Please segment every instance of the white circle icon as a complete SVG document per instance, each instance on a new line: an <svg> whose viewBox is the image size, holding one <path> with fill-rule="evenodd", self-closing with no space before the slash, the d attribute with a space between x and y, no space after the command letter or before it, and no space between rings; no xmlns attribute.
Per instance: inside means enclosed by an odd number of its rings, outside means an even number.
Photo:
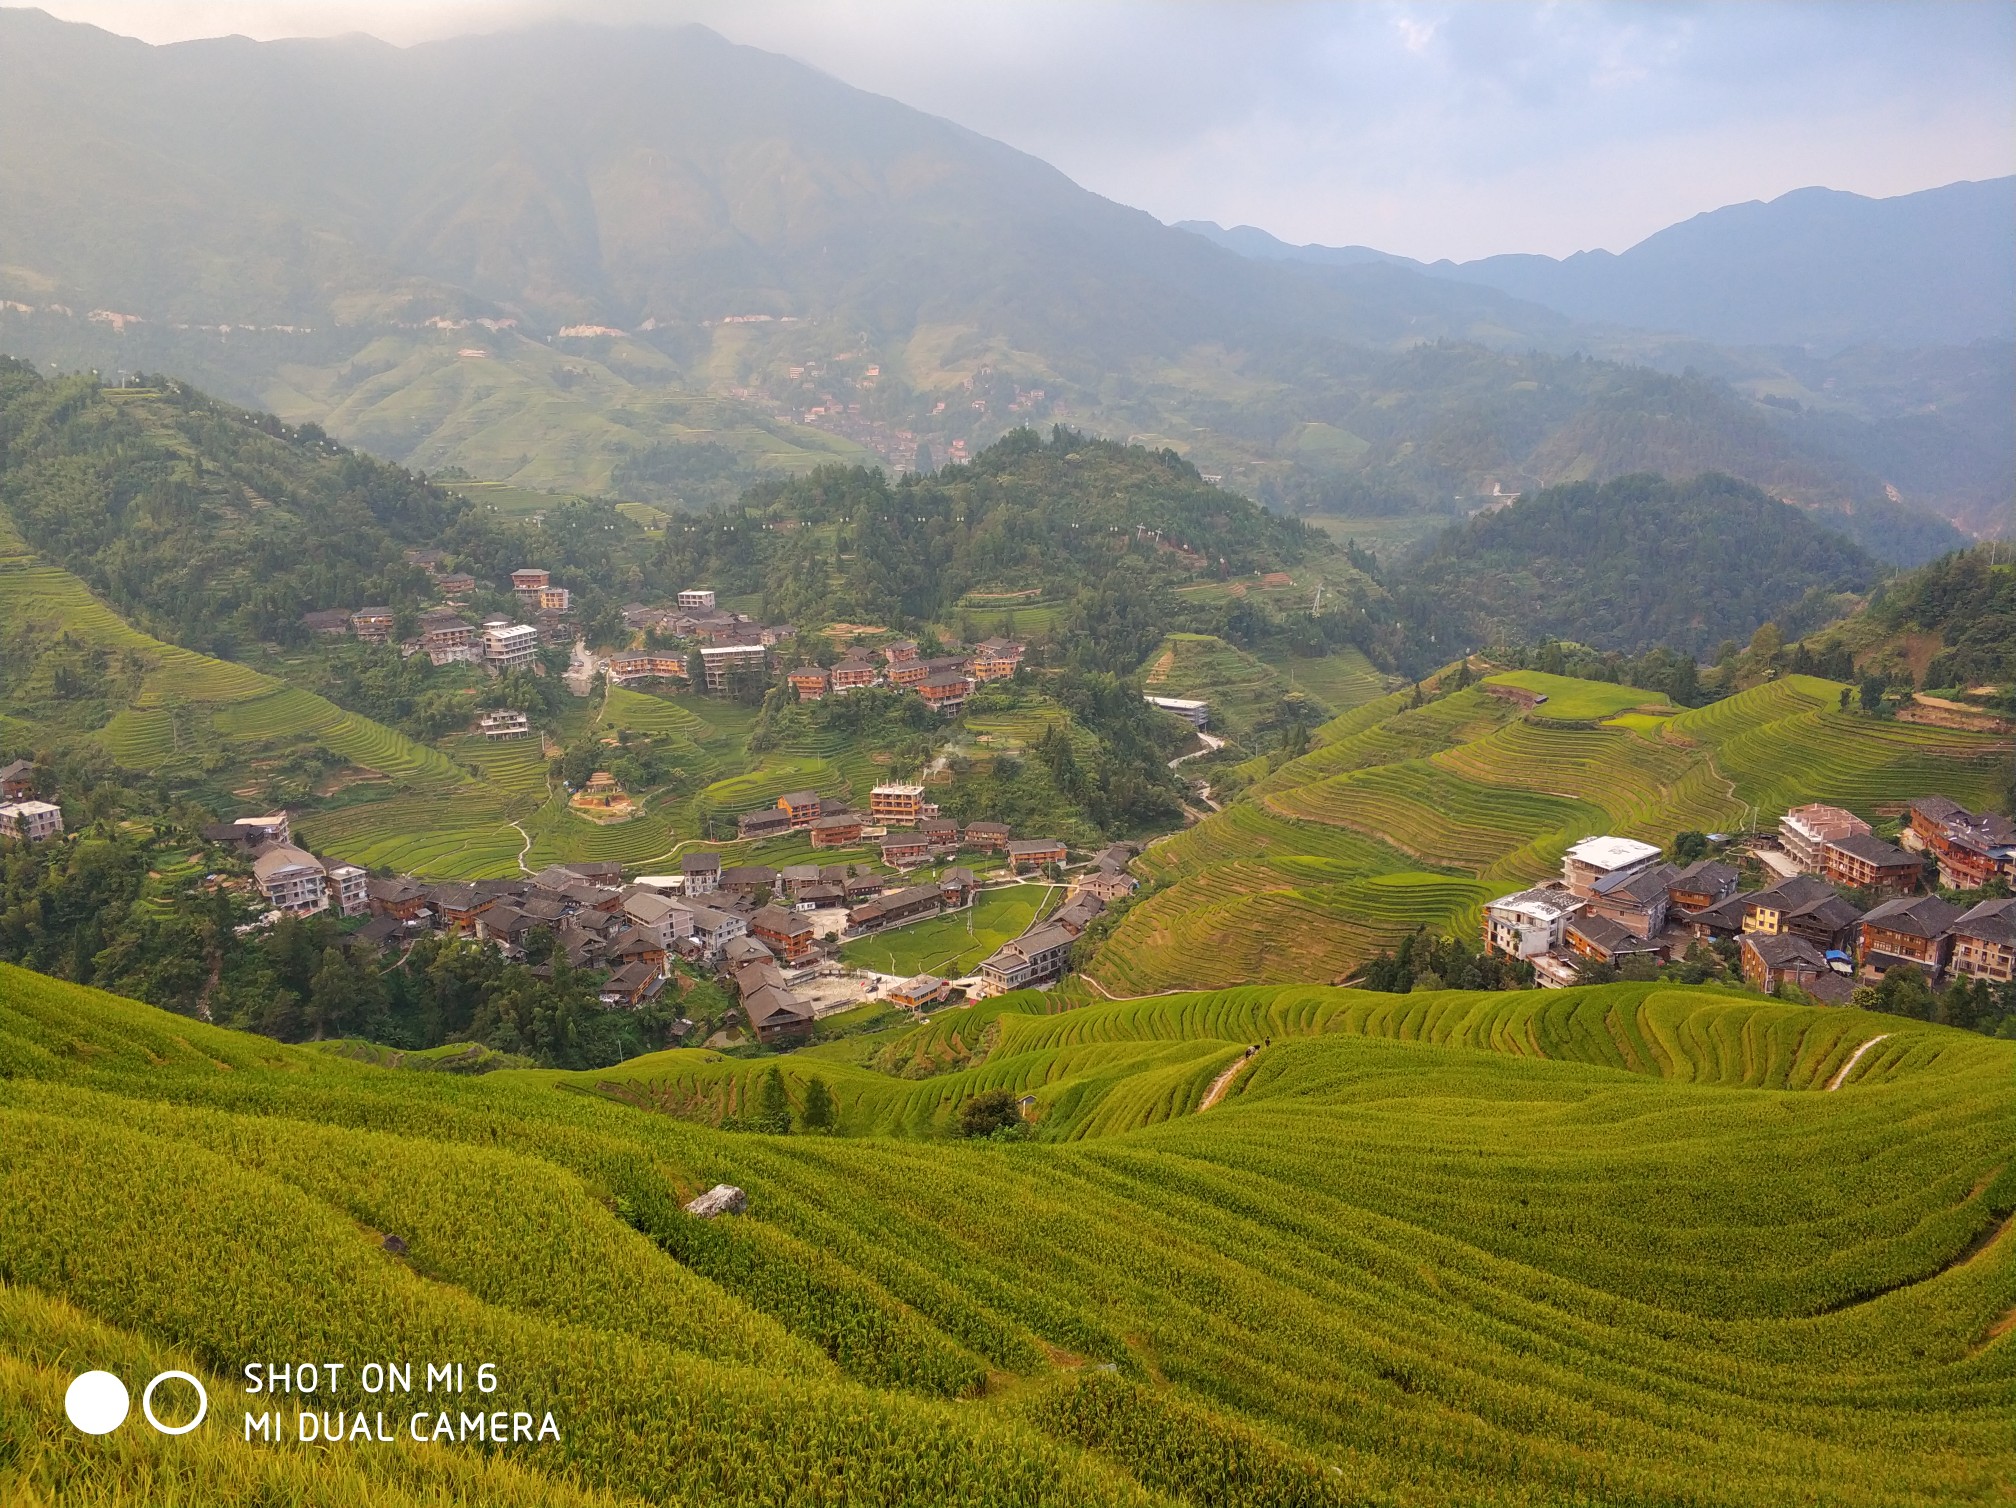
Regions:
<svg viewBox="0 0 2016 1508"><path fill-rule="evenodd" d="M149 1423L159 1432L167 1435L178 1436L192 1431L200 1424L207 1413L208 1400L206 1391L198 1379L184 1371L170 1370L156 1375L149 1383L143 1394L142 1404L143 1412ZM195 1388L199 1401L197 1412L187 1423L177 1426L164 1425L155 1415L151 1405L155 1389L164 1380L182 1380ZM124 1412L124 1387L120 1391L122 1417Z"/></svg>
<svg viewBox="0 0 2016 1508"><path fill-rule="evenodd" d="M79 1431L93 1435L104 1435L116 1430L126 1419L129 1409L129 1395L122 1381L110 1372L95 1370L78 1375L69 1386L65 1396L65 1412L70 1421Z"/></svg>

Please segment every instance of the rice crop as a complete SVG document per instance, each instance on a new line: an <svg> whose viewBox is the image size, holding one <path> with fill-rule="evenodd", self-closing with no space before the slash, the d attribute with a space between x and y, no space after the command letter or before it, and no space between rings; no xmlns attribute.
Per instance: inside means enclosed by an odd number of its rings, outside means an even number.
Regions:
<svg viewBox="0 0 2016 1508"><path fill-rule="evenodd" d="M2015 1247L2008 1128L2016 1114L2016 1045L1849 1010L1645 984L1505 995L1247 987L1045 1011L1028 995L942 1013L861 1062L672 1052L592 1074L425 1075L243 1036L0 967L0 1400L0 1466L91 1501L160 1497L167 1470L208 1503L644 1501L825 1503L1391 1503L1996 1504L2016 1471ZM140 1374L166 1356L221 1382L247 1356L440 1354L493 1358L510 1406L560 1409L564 1440L505 1453L240 1451L206 1428L173 1458L146 1432L100 1449L50 1413L79 1354ZM841 1101L841 1135L772 1137L711 1128L774 1064L796 1104L816 1071ZM948 1141L961 1102L996 1086L1033 1101L1032 1140L1013 1146ZM748 1190L748 1214L706 1224L678 1215L675 1202L719 1180ZM1205 1090L1253 1044L1266 1043L1208 1111Z"/></svg>

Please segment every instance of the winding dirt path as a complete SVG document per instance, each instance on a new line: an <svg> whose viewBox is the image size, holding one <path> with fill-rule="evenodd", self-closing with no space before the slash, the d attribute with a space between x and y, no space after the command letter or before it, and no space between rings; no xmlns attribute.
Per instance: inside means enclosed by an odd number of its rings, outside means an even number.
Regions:
<svg viewBox="0 0 2016 1508"><path fill-rule="evenodd" d="M1239 1073L1257 1058L1258 1052L1245 1053L1213 1081L1197 1108L1199 1113L1211 1108L1222 1099Z"/></svg>
<svg viewBox="0 0 2016 1508"><path fill-rule="evenodd" d="M1839 1089L1867 1051L1882 1041L1887 1040L1891 1034L1883 1033L1871 1038L1859 1045L1850 1057L1832 1077L1825 1086L1825 1090L1831 1092Z"/></svg>

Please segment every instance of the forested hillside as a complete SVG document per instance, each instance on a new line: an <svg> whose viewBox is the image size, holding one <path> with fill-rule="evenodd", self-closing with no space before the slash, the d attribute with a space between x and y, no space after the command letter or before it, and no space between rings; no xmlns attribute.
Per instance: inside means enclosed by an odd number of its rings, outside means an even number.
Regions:
<svg viewBox="0 0 2016 1508"><path fill-rule="evenodd" d="M1645 475L1544 489L1446 532L1404 576L1403 594L1412 610L1470 646L1556 638L1636 652L1664 645L1707 659L1724 640L1746 641L1763 622L1777 620L1787 632L1827 620L1833 594L1866 589L1878 571L1869 554L1800 511L1726 476L1706 474L1682 483Z"/></svg>

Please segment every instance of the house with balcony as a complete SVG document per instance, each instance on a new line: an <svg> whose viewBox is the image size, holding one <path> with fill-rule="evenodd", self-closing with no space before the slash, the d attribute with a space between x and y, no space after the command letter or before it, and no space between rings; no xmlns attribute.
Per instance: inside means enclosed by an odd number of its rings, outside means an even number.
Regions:
<svg viewBox="0 0 2016 1508"><path fill-rule="evenodd" d="M1584 839L1568 848L1563 857L1563 883L1572 895L1586 902L1596 894L1599 882L1616 883L1620 877L1660 861L1661 851L1657 846L1634 839L1605 835Z"/></svg>
<svg viewBox="0 0 2016 1508"><path fill-rule="evenodd" d="M1950 968L1957 974L1994 983L2006 983L2016 977L2016 899L2002 898L1983 901L1965 912L1948 928Z"/></svg>
<svg viewBox="0 0 2016 1508"><path fill-rule="evenodd" d="M879 826L913 826L922 820L925 801L925 787L920 784L885 783L875 786L871 792L870 815Z"/></svg>
<svg viewBox="0 0 2016 1508"><path fill-rule="evenodd" d="M821 796L815 791L807 789L786 793L777 798L776 807L787 815L790 827L794 829L808 828L822 815Z"/></svg>
<svg viewBox="0 0 2016 1508"><path fill-rule="evenodd" d="M254 881L271 907L289 916L305 916L318 913L328 908L330 901L327 869L312 854L289 844L277 844L263 851L253 862Z"/></svg>
<svg viewBox="0 0 2016 1508"><path fill-rule="evenodd" d="M808 828L811 844L815 848L844 847L858 842L862 839L865 823L860 813L844 812L822 815L811 822Z"/></svg>
<svg viewBox="0 0 2016 1508"><path fill-rule="evenodd" d="M931 674L915 688L926 704L941 713L950 717L962 709L973 688L973 682L962 672L942 672Z"/></svg>
<svg viewBox="0 0 2016 1508"><path fill-rule="evenodd" d="M1747 933L1739 943L1740 966L1745 982L1770 994L1786 984L1806 990L1818 981L1833 978L1826 956L1806 939L1790 934Z"/></svg>
<svg viewBox="0 0 2016 1508"><path fill-rule="evenodd" d="M1582 910L1585 903L1559 884L1549 884L1502 896L1485 904L1484 939L1487 951L1500 957L1529 961L1565 946L1567 924Z"/></svg>
<svg viewBox="0 0 2016 1508"><path fill-rule="evenodd" d="M1018 872L1051 864L1061 865L1067 861L1067 847L1062 841L1051 839L1034 839L1030 840L1011 840L1003 846L1011 871Z"/></svg>
<svg viewBox="0 0 2016 1508"><path fill-rule="evenodd" d="M991 638L980 642L971 659L971 673L975 680L983 683L1010 677L1014 675L1024 656L1024 645L1001 638Z"/></svg>
<svg viewBox="0 0 2016 1508"><path fill-rule="evenodd" d="M1828 840L1821 850L1821 875L1835 885L1898 894L1916 891L1922 882L1925 865L1923 858L1866 833Z"/></svg>
<svg viewBox="0 0 2016 1508"><path fill-rule="evenodd" d="M786 964L799 964L811 959L815 950L815 934L811 920L795 909L772 905L760 908L748 919L748 935L761 942Z"/></svg>
<svg viewBox="0 0 2016 1508"><path fill-rule="evenodd" d="M1683 917L1691 917L1723 903L1736 894L1741 875L1734 867L1713 860L1703 859L1689 865L1673 876L1668 885L1669 914L1676 913Z"/></svg>
<svg viewBox="0 0 2016 1508"><path fill-rule="evenodd" d="M708 645L699 651L703 668L703 680L707 691L718 692L729 690L742 681L753 679L760 680L766 675L768 651L759 643L742 645Z"/></svg>
<svg viewBox="0 0 2016 1508"><path fill-rule="evenodd" d="M1953 943L1952 930L1962 915L1961 908L1934 895L1891 898L1861 918L1859 960L1865 974L1880 975L1899 965L1912 964L1934 979L1943 972L1950 960Z"/></svg>
<svg viewBox="0 0 2016 1508"><path fill-rule="evenodd" d="M486 666L495 674L529 666L536 657L539 641L537 628L525 623L486 627L483 632L483 655Z"/></svg>
<svg viewBox="0 0 2016 1508"><path fill-rule="evenodd" d="M984 997L1035 986L1058 978L1063 973L1076 935L1067 928L1055 923L1042 923L1009 943L981 964L978 994Z"/></svg>
<svg viewBox="0 0 2016 1508"><path fill-rule="evenodd" d="M389 641L394 623L394 614L390 607L366 607L358 610L351 615L351 626L356 637L362 642L381 645Z"/></svg>

